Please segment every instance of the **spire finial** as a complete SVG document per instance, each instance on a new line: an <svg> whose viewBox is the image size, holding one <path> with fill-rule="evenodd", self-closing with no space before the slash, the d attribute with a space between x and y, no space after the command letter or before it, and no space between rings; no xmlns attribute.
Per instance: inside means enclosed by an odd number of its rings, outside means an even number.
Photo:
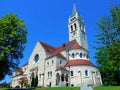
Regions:
<svg viewBox="0 0 120 90"><path fill-rule="evenodd" d="M77 12L78 14L78 12L75 2L74 4L72 14L73 15L75 15Z"/></svg>

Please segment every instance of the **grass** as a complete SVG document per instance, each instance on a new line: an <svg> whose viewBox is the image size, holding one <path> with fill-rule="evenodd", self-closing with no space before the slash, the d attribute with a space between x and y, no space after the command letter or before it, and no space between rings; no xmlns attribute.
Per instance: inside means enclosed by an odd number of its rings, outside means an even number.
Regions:
<svg viewBox="0 0 120 90"><path fill-rule="evenodd" d="M50 88L37 88L34 90L80 90L80 87L52 87Z"/></svg>
<svg viewBox="0 0 120 90"><path fill-rule="evenodd" d="M38 88L38 87L34 89L31 90L80 90L80 87L56 87L44 88ZM7 88L0 88L0 90L10 90Z"/></svg>
<svg viewBox="0 0 120 90"><path fill-rule="evenodd" d="M9 88L0 88L0 90L7 90Z"/></svg>
<svg viewBox="0 0 120 90"><path fill-rule="evenodd" d="M94 90L120 90L120 86L101 86L99 87L95 87Z"/></svg>

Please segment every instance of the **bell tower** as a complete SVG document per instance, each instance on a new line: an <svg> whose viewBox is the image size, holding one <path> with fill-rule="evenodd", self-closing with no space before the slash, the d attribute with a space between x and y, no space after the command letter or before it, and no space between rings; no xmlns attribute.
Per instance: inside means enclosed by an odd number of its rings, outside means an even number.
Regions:
<svg viewBox="0 0 120 90"><path fill-rule="evenodd" d="M76 40L78 44L87 50L88 50L88 46L86 34L85 25L83 18L80 16L75 4L74 3L72 14L69 18L68 29L69 27L69 41Z"/></svg>

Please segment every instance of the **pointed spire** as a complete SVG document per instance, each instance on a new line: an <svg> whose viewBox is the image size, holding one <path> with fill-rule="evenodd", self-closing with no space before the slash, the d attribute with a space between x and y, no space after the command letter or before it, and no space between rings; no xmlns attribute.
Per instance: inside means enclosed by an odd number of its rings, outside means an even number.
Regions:
<svg viewBox="0 0 120 90"><path fill-rule="evenodd" d="M76 7L76 4L74 3L72 14L72 16L76 14L77 12L78 14L78 11Z"/></svg>

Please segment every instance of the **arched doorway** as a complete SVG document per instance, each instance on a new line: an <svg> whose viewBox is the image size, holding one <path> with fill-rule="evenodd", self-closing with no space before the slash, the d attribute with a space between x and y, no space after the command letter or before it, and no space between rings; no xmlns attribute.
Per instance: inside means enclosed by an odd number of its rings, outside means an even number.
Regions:
<svg viewBox="0 0 120 90"><path fill-rule="evenodd" d="M61 80L63 83L64 79L64 74L62 74L61 76Z"/></svg>
<svg viewBox="0 0 120 90"><path fill-rule="evenodd" d="M66 74L65 78L66 84L67 87L68 85L68 74Z"/></svg>
<svg viewBox="0 0 120 90"><path fill-rule="evenodd" d="M50 81L49 87L51 87L51 83Z"/></svg>
<svg viewBox="0 0 120 90"><path fill-rule="evenodd" d="M60 80L60 76L58 72L56 75L56 85L59 85Z"/></svg>

